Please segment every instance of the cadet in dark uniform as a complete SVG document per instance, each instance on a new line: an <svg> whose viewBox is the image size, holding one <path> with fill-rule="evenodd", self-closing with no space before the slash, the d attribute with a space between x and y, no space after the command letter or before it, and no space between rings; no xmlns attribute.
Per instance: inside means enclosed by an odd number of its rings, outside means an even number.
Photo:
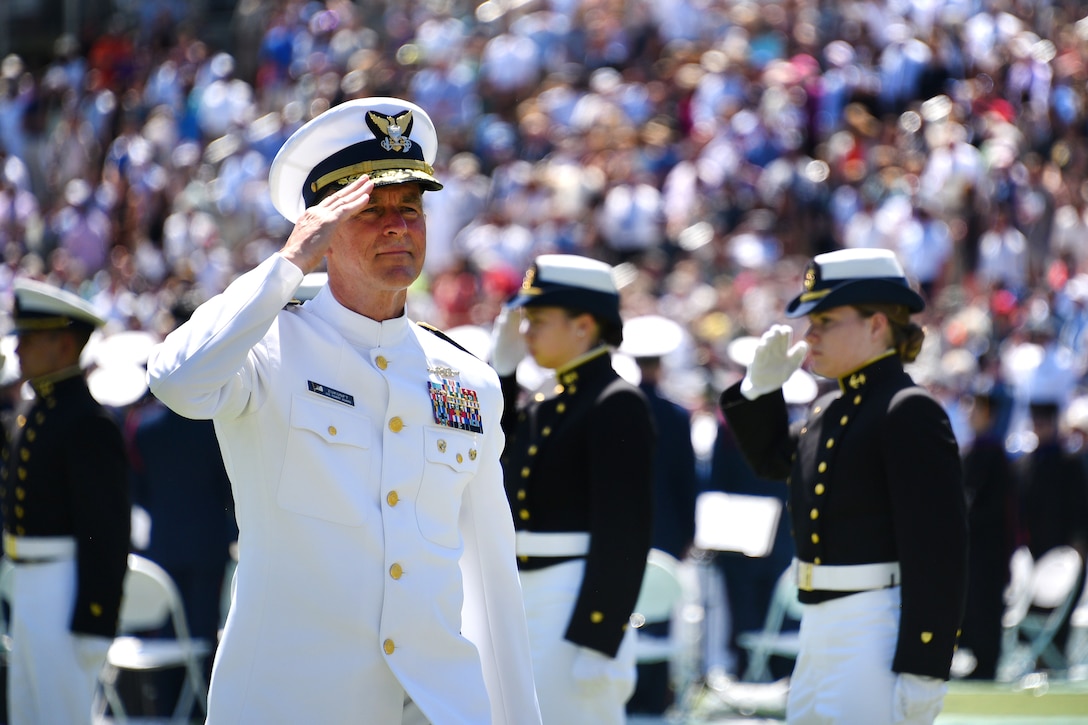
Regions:
<svg viewBox="0 0 1088 725"><path fill-rule="evenodd" d="M21 371L35 393L27 409L19 411L11 444L3 453L0 484L3 506L5 554L14 562L11 632L13 646L8 669L9 724L89 723L96 678L116 629L129 547L130 521L126 457L121 432L112 418L90 394L79 364L80 355L94 328L104 323L91 306L75 295L39 282L16 280L14 322Z"/></svg>
<svg viewBox="0 0 1088 725"><path fill-rule="evenodd" d="M787 711L789 723L931 723L940 711L964 605L967 543L965 500L958 448L945 410L927 391L915 385L902 366L919 352L924 333L909 316L923 309L924 301L909 286L897 259L887 250L843 250L817 256L807 268L803 291L787 307L787 317L809 316L805 341L791 346L791 328L777 324L763 335L744 380L723 392L719 403L756 474L788 481L791 520L796 544L799 597L804 606L799 655L791 682ZM781 385L810 352L813 373L840 381L838 389L815 400L807 420L790 427Z"/></svg>
<svg viewBox="0 0 1088 725"><path fill-rule="evenodd" d="M608 725L625 721L624 704L633 692L635 681L635 631L627 626L640 589L652 532L654 427L644 394L613 371L610 352L623 338L618 294L609 265L573 255L541 255L527 273L520 293L497 320L491 359L501 378L505 402L503 429L507 437L503 461L506 488L515 523L518 555L538 696L544 723ZM526 350L541 367L555 370L557 378L518 407L519 388L513 372ZM524 340L518 331L523 307L528 325Z"/></svg>

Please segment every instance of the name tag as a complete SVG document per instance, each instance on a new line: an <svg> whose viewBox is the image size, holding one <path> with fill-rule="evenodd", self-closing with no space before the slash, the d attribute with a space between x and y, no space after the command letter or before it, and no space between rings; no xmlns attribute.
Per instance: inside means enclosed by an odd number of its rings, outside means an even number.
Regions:
<svg viewBox="0 0 1088 725"><path fill-rule="evenodd" d="M308 388L310 391L331 399L337 402L351 406L354 406L354 400L353 396L349 394L312 381L308 381Z"/></svg>

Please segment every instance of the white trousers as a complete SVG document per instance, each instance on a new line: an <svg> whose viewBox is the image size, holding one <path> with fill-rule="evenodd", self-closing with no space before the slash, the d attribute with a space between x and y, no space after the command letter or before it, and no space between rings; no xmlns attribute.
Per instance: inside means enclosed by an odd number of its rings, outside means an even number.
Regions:
<svg viewBox="0 0 1088 725"><path fill-rule="evenodd" d="M855 594L814 605L805 605L800 628L800 651L790 683L787 707L787 722L793 725L930 725L940 712L946 685L942 682L927 686L898 675L891 669L899 628L901 591L899 586Z"/></svg>
<svg viewBox="0 0 1088 725"><path fill-rule="evenodd" d="M636 630L629 627L606 680L589 690L573 676L575 660L581 648L564 638L582 581L585 567L584 561L576 560L538 570L520 572L537 693L544 725L621 725L626 721L625 704L634 692L636 677Z"/></svg>
<svg viewBox="0 0 1088 725"><path fill-rule="evenodd" d="M11 628L12 650L9 659L7 689L10 725L45 725L90 723L92 702L98 675L104 663L110 640L105 638L74 636L69 629L76 589L76 564L73 559L48 563L16 564L13 574Z"/></svg>

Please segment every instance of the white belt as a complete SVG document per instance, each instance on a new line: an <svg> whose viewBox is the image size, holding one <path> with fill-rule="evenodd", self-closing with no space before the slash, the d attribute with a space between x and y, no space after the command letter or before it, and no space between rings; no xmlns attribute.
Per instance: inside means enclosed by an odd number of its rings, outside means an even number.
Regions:
<svg viewBox="0 0 1088 725"><path fill-rule="evenodd" d="M826 591L849 592L873 590L896 586L902 582L899 562L890 562L854 565L818 565L794 559L797 587L803 591Z"/></svg>
<svg viewBox="0 0 1088 725"><path fill-rule="evenodd" d="M5 532L3 536L4 553L11 559L17 563L21 561L25 562L57 560L74 558L77 552L77 547L75 539L70 537L20 537Z"/></svg>
<svg viewBox="0 0 1088 725"><path fill-rule="evenodd" d="M516 531L516 552L517 556L550 557L581 556L588 554L590 542L590 534L583 532L562 532L550 533L526 531Z"/></svg>

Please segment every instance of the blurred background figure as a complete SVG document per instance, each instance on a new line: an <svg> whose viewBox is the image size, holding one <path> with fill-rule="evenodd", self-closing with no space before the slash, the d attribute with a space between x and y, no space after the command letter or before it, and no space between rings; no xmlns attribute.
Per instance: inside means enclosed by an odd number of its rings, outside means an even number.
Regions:
<svg viewBox="0 0 1088 725"><path fill-rule="evenodd" d="M680 560L685 557L694 537L697 487L696 463L691 434L691 415L687 409L665 396L660 387L668 372L664 361L684 343L684 331L676 321L658 315L647 315L629 319L623 325L623 342L618 350L635 360L639 376L638 385L648 401L657 432L657 444L653 467L653 532L650 545ZM663 713L677 696L670 688L669 661L638 665L638 679L635 693L627 705L628 713ZM653 636L668 636L670 625L665 622L646 624L639 632Z"/></svg>

